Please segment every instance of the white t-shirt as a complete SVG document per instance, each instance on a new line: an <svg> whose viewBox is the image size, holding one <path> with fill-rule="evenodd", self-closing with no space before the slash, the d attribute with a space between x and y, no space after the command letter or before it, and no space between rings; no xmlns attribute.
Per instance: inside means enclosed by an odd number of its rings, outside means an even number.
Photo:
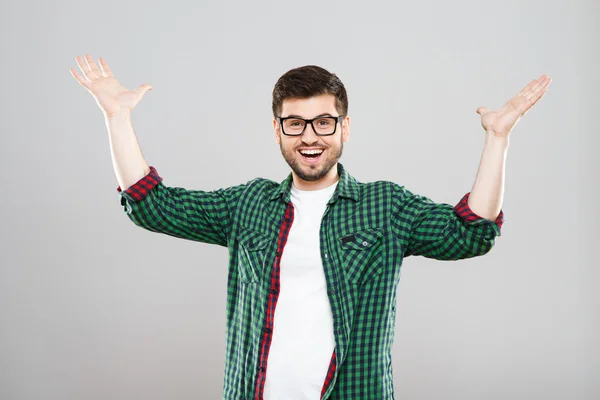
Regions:
<svg viewBox="0 0 600 400"><path fill-rule="evenodd" d="M319 232L321 222L327 203L335 191L338 182L324 189L309 191L299 190L293 185L290 198L294 208L294 219L281 257L280 274L280 291L275 309L272 339L268 356L264 394L264 400L319 400L335 344L332 313L326 290L326 282L320 252Z"/></svg>

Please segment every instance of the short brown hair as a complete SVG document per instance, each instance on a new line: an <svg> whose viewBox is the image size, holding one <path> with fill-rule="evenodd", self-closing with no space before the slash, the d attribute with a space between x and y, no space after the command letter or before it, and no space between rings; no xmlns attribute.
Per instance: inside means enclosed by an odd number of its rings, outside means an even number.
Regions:
<svg viewBox="0 0 600 400"><path fill-rule="evenodd" d="M303 99L324 94L330 94L335 96L335 102L336 110L342 115L346 115L348 108L348 97L344 86L340 79L334 74L321 67L313 65L308 65L289 70L279 78L274 87L272 97L272 109L274 117L279 117L282 110L283 100L295 98Z"/></svg>

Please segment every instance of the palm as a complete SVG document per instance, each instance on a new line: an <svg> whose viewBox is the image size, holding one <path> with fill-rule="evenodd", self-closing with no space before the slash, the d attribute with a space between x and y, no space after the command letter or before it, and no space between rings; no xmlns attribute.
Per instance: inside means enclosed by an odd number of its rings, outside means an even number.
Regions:
<svg viewBox="0 0 600 400"><path fill-rule="evenodd" d="M542 75L541 77L531 82L516 95L500 108L494 111L490 111L484 107L480 107L476 110L481 116L481 123L486 132L491 132L498 136L503 136L508 137L511 132L517 123L537 102L544 95L551 80L548 76Z"/></svg>
<svg viewBox="0 0 600 400"><path fill-rule="evenodd" d="M81 77L74 69L70 69L73 75L95 98L100 108L108 115L112 115L123 110L132 110L139 102L146 91L151 89L151 85L143 85L134 90L130 90L121 85L114 77L110 69L106 63L102 58L99 58L101 69L98 68L90 56L86 54L84 63L80 56L76 57L77 62L85 77Z"/></svg>
<svg viewBox="0 0 600 400"><path fill-rule="evenodd" d="M89 83L89 91L93 94L101 108L109 113L118 111L125 108L129 109L133 109L137 103L137 97L135 93L125 88L113 77L103 77Z"/></svg>

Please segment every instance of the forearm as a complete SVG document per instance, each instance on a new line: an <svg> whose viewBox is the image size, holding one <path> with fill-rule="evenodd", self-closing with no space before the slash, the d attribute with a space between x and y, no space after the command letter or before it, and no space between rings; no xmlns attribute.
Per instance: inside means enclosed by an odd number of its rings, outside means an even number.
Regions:
<svg viewBox="0 0 600 400"><path fill-rule="evenodd" d="M509 139L506 137L496 137L492 132L487 132L479 167L471 193L468 199L468 204L472 211L481 217L494 221L498 216L502 207L504 191L505 167L507 153L509 145Z"/></svg>
<svg viewBox="0 0 600 400"><path fill-rule="evenodd" d="M127 111L109 116L105 116L105 121L109 135L109 139L113 165L118 183L122 190L125 190L149 173L150 169L143 156L131 122L131 111Z"/></svg>

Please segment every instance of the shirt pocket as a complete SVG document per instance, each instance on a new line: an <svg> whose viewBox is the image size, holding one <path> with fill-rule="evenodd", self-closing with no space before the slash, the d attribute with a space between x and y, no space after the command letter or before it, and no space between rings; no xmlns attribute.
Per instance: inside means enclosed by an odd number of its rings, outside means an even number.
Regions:
<svg viewBox="0 0 600 400"><path fill-rule="evenodd" d="M382 236L382 230L375 228L361 230L346 234L340 238L340 251L344 272L348 282L354 285L362 285L377 276L383 272L383 257L381 253Z"/></svg>
<svg viewBox="0 0 600 400"><path fill-rule="evenodd" d="M237 262L239 276L241 281L245 283L253 283L258 281L263 271L266 258L268 239L265 235L249 228L242 227L239 232L237 238L239 244Z"/></svg>

